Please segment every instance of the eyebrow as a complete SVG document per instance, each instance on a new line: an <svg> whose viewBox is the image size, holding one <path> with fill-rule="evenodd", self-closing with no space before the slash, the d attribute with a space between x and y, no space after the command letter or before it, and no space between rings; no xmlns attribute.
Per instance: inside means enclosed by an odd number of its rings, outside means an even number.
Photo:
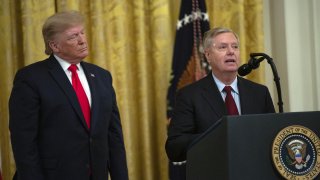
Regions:
<svg viewBox="0 0 320 180"><path fill-rule="evenodd" d="M212 45L217 46L222 46L231 45L231 46L235 45L240 46L239 43L215 43Z"/></svg>
<svg viewBox="0 0 320 180"><path fill-rule="evenodd" d="M80 33L86 30L84 28L79 31L65 31L67 35L71 35Z"/></svg>

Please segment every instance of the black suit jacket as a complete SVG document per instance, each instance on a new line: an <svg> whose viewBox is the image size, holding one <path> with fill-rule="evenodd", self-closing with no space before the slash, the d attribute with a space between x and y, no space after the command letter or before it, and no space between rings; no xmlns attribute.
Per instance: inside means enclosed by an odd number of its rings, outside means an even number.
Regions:
<svg viewBox="0 0 320 180"><path fill-rule="evenodd" d="M92 101L91 108L91 129L89 130L86 124L74 90L64 71L53 55L47 59L33 64L19 70L16 74L9 102L10 126L12 147L17 169L15 178L21 180L88 180L91 173L93 180L107 180L109 171L113 179L128 179L125 150L120 119L114 90L112 86L112 78L109 72L99 67L89 63L81 62L83 68L90 87Z"/></svg>
<svg viewBox="0 0 320 180"><path fill-rule="evenodd" d="M166 144L166 151L168 156L171 161L182 161L186 160L186 153L188 147L191 142L223 116L227 115L227 111L222 97L214 81L211 72L208 76L190 85L183 88L177 93L176 100L176 104L171 122L170 122L168 130L168 138ZM240 98L241 114L251 114L274 113L275 111L271 97L267 87L253 82L240 77L238 77L238 86Z"/></svg>

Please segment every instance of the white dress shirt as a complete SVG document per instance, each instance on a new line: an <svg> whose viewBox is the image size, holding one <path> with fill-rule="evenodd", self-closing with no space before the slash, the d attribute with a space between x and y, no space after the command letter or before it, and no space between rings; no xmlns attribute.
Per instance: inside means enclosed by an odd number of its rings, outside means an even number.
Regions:
<svg viewBox="0 0 320 180"><path fill-rule="evenodd" d="M224 101L226 97L226 92L224 91L223 90L225 86L231 86L232 88L232 89L231 93L236 104L239 114L240 116L241 112L240 101L239 92L237 84L237 76L236 78L230 85L226 85L217 78L215 77L213 73L212 74L213 78L219 90L219 92L220 92L223 99Z"/></svg>
<svg viewBox="0 0 320 180"><path fill-rule="evenodd" d="M79 62L78 64L76 64L78 68L77 73L86 94L90 105L91 107L91 94L88 82L83 69L80 64ZM72 73L67 69L69 68L71 64L68 62L62 59L56 55L53 56L58 60L58 61L61 66L66 74L72 86Z"/></svg>

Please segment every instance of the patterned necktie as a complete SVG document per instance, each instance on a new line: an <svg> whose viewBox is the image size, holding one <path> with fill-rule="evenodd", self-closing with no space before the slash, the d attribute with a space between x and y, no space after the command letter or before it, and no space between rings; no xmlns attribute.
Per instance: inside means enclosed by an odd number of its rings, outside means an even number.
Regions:
<svg viewBox="0 0 320 180"><path fill-rule="evenodd" d="M68 69L72 74L72 85L75 91L78 98L79 103L81 107L82 111L83 114L88 127L90 130L90 117L91 115L89 102L85 92L78 76L77 71L78 67L74 64L72 64Z"/></svg>
<svg viewBox="0 0 320 180"><path fill-rule="evenodd" d="M225 86L223 90L226 92L225 104L228 112L228 115L239 115L239 113L237 107L233 98L231 94L232 87L230 86Z"/></svg>

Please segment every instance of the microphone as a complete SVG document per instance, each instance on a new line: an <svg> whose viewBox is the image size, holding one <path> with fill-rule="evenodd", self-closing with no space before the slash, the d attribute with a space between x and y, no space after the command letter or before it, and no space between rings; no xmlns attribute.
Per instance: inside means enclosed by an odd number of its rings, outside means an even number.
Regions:
<svg viewBox="0 0 320 180"><path fill-rule="evenodd" d="M249 74L252 70L253 69L255 69L259 67L261 61L263 61L265 57L261 57L257 59L255 57L251 57L248 62L247 64L244 64L238 68L238 74L241 76L245 76Z"/></svg>
<svg viewBox="0 0 320 180"><path fill-rule="evenodd" d="M254 69L255 69L259 67L261 61L262 61L265 59L267 59L267 61L270 65L274 76L274 80L276 85L278 96L279 113L282 113L283 111L283 105L281 92L280 79L275 65L272 58L267 55L268 54L262 53L251 53L250 56L250 58L247 64L244 64L238 68L238 74L241 76L245 76L251 72L253 68ZM255 57L261 57L257 59Z"/></svg>

